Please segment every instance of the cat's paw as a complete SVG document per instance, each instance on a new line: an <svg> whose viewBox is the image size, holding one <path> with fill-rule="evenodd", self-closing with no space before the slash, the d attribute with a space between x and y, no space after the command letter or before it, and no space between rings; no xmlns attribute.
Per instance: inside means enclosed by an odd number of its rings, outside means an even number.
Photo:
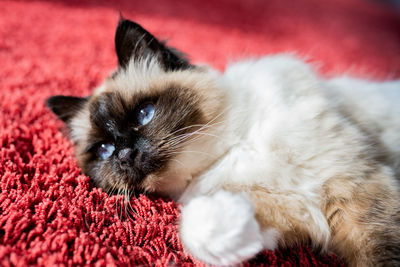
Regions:
<svg viewBox="0 0 400 267"><path fill-rule="evenodd" d="M263 249L262 235L258 224L254 216L254 212L250 203L244 196L238 195L223 191L220 191L211 196L202 196L195 198L182 208L182 216L180 228L180 234L185 248L196 258L206 263L218 265L231 265L236 264L251 258Z"/></svg>

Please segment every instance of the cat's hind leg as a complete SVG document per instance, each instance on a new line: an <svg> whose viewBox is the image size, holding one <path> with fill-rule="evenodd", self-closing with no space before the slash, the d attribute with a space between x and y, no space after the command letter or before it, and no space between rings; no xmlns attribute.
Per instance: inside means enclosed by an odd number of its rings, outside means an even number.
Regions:
<svg viewBox="0 0 400 267"><path fill-rule="evenodd" d="M372 172L363 180L344 176L329 180L324 186L326 198L324 210L332 233L332 249L346 260L349 266L365 267L368 266L400 266L400 221L399 194L396 183L386 168L378 168Z"/></svg>

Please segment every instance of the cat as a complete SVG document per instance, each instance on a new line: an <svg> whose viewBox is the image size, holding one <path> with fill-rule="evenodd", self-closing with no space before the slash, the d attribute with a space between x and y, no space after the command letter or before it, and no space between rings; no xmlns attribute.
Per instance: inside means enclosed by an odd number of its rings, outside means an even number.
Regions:
<svg viewBox="0 0 400 267"><path fill-rule="evenodd" d="M399 191L400 155L400 81L376 82L355 79L344 76L328 79L321 78L310 65L289 54L280 54L240 61L229 66L223 74L209 67L192 65L181 52L168 46L136 23L121 17L114 38L119 67L89 97L53 96L47 100L47 105L59 118L65 122L75 146L76 158L84 173L91 177L95 185L109 192L127 190L170 197L182 203L180 234L185 249L202 262L218 265L234 265L250 259L263 250L303 243L325 251L334 251L351 266L400 266L400 195Z"/></svg>

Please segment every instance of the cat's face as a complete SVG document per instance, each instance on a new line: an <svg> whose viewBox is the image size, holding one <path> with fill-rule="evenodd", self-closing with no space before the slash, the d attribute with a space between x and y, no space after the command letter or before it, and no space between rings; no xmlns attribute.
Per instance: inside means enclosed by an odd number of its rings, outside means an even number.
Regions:
<svg viewBox="0 0 400 267"><path fill-rule="evenodd" d="M224 100L217 83L217 74L207 69L191 65L178 52L167 47L138 25L130 21L121 19L116 31L115 42L119 65L117 71L87 98L64 96L54 96L47 101L48 106L67 124L71 137L75 144L76 155L78 162L84 173L90 176L97 185L109 191L132 190L141 192L146 191L172 195L179 193L184 189L192 177L200 173L217 159L205 151L217 141L210 133L214 131L220 120Z"/></svg>

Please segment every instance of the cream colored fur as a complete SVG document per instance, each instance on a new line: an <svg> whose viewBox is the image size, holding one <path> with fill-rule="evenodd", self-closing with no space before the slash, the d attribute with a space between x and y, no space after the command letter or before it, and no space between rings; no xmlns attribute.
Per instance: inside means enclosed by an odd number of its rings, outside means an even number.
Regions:
<svg viewBox="0 0 400 267"><path fill-rule="evenodd" d="M263 236L264 248L274 248L287 242L284 237L286 227L278 225L282 212L292 219L292 227L302 229L302 237L311 238L313 244L331 250L331 232L324 209L325 194L324 185L337 177L352 177L355 183L361 182L373 167L368 165L371 159L360 159L361 155L372 158L374 153L388 153L393 161L398 160L400 151L400 110L396 103L400 103L400 81L377 83L358 80L345 77L329 80L320 79L309 66L299 60L287 55L277 55L255 60L249 60L231 65L220 78L223 85L220 89L227 95L227 109L220 112L222 123L207 131L218 137L206 137L216 143L207 145L207 153L219 159L213 166L194 176L179 200L184 203L181 226L181 235L184 244L192 254L208 264L235 264L252 257L256 254L253 249L239 255L234 252L227 253L224 244L236 244L234 240L239 239L243 241L243 248L259 246L259 236L251 234L254 228L246 226L236 226L240 220L249 221L255 218L253 212L243 214L245 203L237 204L230 200L234 196L227 194L221 196L221 190L246 193L251 200L254 186L260 187L268 193L261 197L253 198L253 206L263 202L262 198L269 199L278 211L274 211L266 205L257 218L271 216ZM399 161L390 166L381 166L389 172L380 182L395 192L397 184L393 176ZM372 138L379 138L386 151L373 151L380 148L372 147ZM229 207L222 209L218 205L218 196L221 202L232 203ZM192 165L196 165L196 159L185 165L188 174ZM345 108L354 120L340 111ZM215 236L225 235L229 236L220 241ZM199 240L210 235L209 242ZM200 237L198 232L201 227L204 236ZM369 128L369 133L362 131L363 127ZM203 224L215 224L204 229ZM201 217L205 209L209 215ZM190 150L205 148L201 145ZM237 215L231 213L236 209ZM218 249L211 251L215 245Z"/></svg>

